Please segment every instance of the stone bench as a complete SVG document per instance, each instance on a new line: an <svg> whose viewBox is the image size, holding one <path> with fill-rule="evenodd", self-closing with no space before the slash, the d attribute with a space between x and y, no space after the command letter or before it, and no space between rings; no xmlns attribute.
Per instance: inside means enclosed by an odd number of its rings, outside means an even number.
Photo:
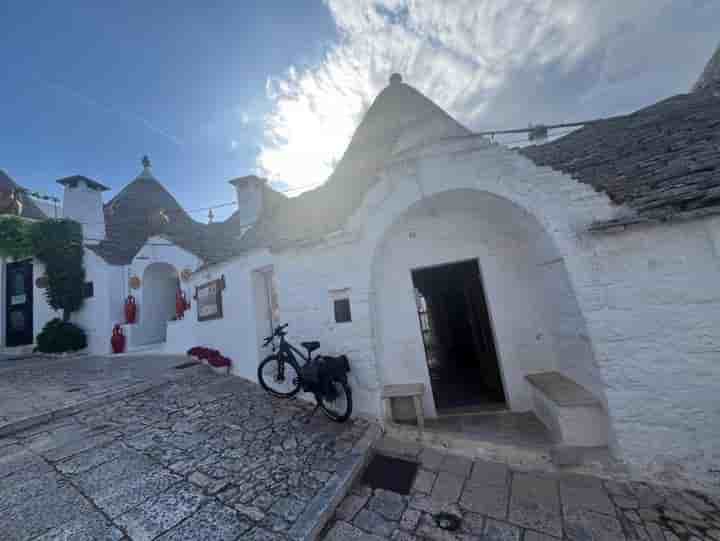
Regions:
<svg viewBox="0 0 720 541"><path fill-rule="evenodd" d="M579 384L558 372L543 372L525 376L532 390L534 412L543 424L547 427L556 443L565 448L606 447L609 442L609 420L600 400Z"/></svg>
<svg viewBox="0 0 720 541"><path fill-rule="evenodd" d="M423 383L415 383L413 384L401 384L385 385L382 390L381 396L384 401L386 419L392 423L393 417L392 400L399 398L408 398L412 399L416 416L420 440L422 439L424 428L424 414L422 404L422 398L425 392L425 387Z"/></svg>

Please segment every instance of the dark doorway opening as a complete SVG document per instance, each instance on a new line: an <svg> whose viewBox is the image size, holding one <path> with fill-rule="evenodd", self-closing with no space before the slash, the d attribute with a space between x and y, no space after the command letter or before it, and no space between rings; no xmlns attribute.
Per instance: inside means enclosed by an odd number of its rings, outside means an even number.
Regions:
<svg viewBox="0 0 720 541"><path fill-rule="evenodd" d="M420 324L435 402L440 413L478 409L502 409L505 405L505 398L491 324L477 259L430 267L412 271Z"/></svg>
<svg viewBox="0 0 720 541"><path fill-rule="evenodd" d="M33 268L31 260L22 262L8 263L6 267L6 347L12 347L33 344Z"/></svg>

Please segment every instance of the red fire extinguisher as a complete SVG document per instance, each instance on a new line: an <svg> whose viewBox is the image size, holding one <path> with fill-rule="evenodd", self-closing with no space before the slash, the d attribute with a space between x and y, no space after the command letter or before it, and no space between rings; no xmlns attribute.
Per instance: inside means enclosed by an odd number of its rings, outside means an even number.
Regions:
<svg viewBox="0 0 720 541"><path fill-rule="evenodd" d="M137 312L137 306L133 295L129 295L125 301L125 307L124 305L126 324L132 324L136 322Z"/></svg>
<svg viewBox="0 0 720 541"><path fill-rule="evenodd" d="M183 319L185 311L189 308L189 304L186 297L185 292L180 288L178 288L176 294L176 315L178 319Z"/></svg>
<svg viewBox="0 0 720 541"><path fill-rule="evenodd" d="M126 338L123 333L121 326L118 324L116 324L113 329L113 333L111 339L111 345L113 353L116 354L124 352L126 342Z"/></svg>

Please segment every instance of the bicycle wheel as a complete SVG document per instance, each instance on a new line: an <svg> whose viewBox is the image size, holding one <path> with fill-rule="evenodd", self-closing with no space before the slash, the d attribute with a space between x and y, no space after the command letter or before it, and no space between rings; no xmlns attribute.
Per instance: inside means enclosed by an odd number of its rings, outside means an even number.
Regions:
<svg viewBox="0 0 720 541"><path fill-rule="evenodd" d="M276 355L270 355L262 361L258 368L258 379L261 386L271 395L282 398L289 398L297 394L300 390L300 379L297 368L293 364L282 359Z"/></svg>
<svg viewBox="0 0 720 541"><path fill-rule="evenodd" d="M345 382L333 379L330 383L335 392L335 397L332 401L326 397L318 396L321 408L327 417L336 422L344 422L349 418L352 412L352 394L349 385Z"/></svg>

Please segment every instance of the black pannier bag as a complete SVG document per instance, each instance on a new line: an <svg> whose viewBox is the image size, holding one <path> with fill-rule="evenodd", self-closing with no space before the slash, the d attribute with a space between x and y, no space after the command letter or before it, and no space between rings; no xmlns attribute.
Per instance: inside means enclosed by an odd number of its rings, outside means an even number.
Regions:
<svg viewBox="0 0 720 541"><path fill-rule="evenodd" d="M305 391L312 392L320 391L320 366L318 362L313 361L303 365L300 369L300 374L303 385Z"/></svg>
<svg viewBox="0 0 720 541"><path fill-rule="evenodd" d="M336 357L328 356L322 356L317 359L317 363L319 367L319 382L322 395L333 401L336 397L336 388L331 384L331 380L335 380L347 383L347 374L350 370L349 361L346 355L341 355Z"/></svg>

